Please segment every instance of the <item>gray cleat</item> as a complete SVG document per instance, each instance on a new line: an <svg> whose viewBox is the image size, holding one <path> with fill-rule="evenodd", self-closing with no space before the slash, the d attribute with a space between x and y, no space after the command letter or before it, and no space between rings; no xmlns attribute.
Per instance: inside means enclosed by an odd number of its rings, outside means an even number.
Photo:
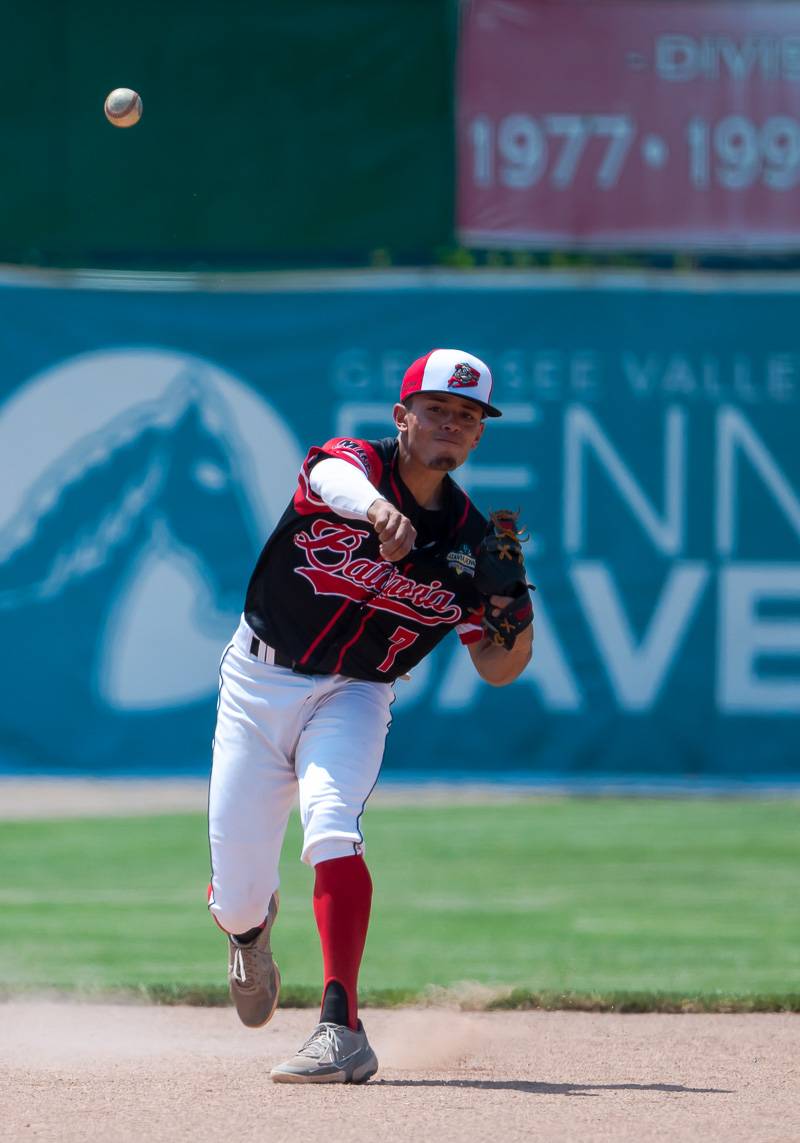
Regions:
<svg viewBox="0 0 800 1143"><path fill-rule="evenodd" d="M271 1076L274 1082L289 1083L364 1083L378 1071L378 1061L368 1042L363 1026L359 1020L358 1029L354 1031L348 1027L328 1022L320 1023L295 1056L272 1069Z"/></svg>
<svg viewBox="0 0 800 1143"><path fill-rule="evenodd" d="M246 1026L254 1028L261 1027L271 1019L277 1006L280 987L280 974L272 955L270 944L270 933L278 910L278 898L277 893L271 898L266 922L263 929L253 941L241 945L233 936L228 936L228 973L230 993L240 1019Z"/></svg>

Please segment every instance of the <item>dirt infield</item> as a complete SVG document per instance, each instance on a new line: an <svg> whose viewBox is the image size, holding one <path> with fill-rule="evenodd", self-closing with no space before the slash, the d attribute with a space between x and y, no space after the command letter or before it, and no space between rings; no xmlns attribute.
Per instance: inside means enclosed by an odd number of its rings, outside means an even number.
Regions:
<svg viewBox="0 0 800 1143"><path fill-rule="evenodd" d="M310 1011L280 1010L269 1027L253 1033L240 1025L231 1009L13 1001L0 1004L0 1139L71 1142L265 1140L269 1143L383 1143L515 1140L645 1143L650 1140L791 1143L800 1141L800 1015L607 1015L571 1012L466 1013L441 1009L366 1010L363 1017L382 1067L366 1087L294 1087L271 1084L267 1074L273 1063L292 1053L309 1032L315 1015ZM0 781L0 820L205 810L205 782L104 782ZM487 791L477 788L426 790L426 799L486 801ZM414 789L386 790L379 800L401 803L415 797ZM502 790L493 796L513 797L516 791Z"/></svg>
<svg viewBox="0 0 800 1143"><path fill-rule="evenodd" d="M794 1141L800 1137L800 1018L787 1015L648 1015L622 1016L581 1013L462 1013L439 1010L365 1011L364 1021L382 1065L377 1077L364 1087L304 1087L273 1085L267 1075L271 1064L292 1053L311 1028L311 1012L283 1009L267 1028L253 1032L238 1025L233 1010L14 1002L0 1006L0 1120L4 1139L74 1141L269 1139L269 1143L345 1143L435 1139L437 1143L482 1139L591 1141L700 1140Z"/></svg>

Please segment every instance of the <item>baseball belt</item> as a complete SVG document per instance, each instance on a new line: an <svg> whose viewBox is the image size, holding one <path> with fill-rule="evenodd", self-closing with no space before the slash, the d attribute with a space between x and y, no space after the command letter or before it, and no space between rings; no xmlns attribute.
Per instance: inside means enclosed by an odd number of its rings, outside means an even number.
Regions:
<svg viewBox="0 0 800 1143"><path fill-rule="evenodd" d="M267 665L274 665L290 669L300 673L314 673L307 670L289 656L268 644L253 634L250 645L250 654Z"/></svg>

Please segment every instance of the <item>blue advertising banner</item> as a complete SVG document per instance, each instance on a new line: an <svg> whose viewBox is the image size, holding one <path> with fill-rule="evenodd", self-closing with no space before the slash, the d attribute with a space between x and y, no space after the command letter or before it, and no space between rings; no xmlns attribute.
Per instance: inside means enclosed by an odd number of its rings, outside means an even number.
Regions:
<svg viewBox="0 0 800 1143"><path fill-rule="evenodd" d="M406 364L434 346L459 346L493 365L502 420L492 422L460 479L480 508L518 507L531 533L526 562L537 589L535 657L519 681L502 689L482 683L453 635L398 688L385 766L389 774L575 780L590 778L785 781L800 780L800 343L797 290L694 280L653 289L645 279L595 283L532 277L516 281L363 277L298 288L295 281L251 291L0 287L0 332L4 348L0 400L0 616L6 661L0 719L0 771L8 773L200 774L209 768L219 657L234 628L253 561L292 493L306 447L338 434L380 437L392 432L391 411Z"/></svg>

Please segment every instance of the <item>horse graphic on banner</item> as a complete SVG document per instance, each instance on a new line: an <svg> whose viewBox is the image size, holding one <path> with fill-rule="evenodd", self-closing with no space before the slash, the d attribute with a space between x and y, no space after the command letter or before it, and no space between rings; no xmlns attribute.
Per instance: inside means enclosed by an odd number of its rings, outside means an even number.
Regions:
<svg viewBox="0 0 800 1143"><path fill-rule="evenodd" d="M264 509L248 462L255 442L242 440L241 423L246 419L211 370L173 355L165 381L137 400L129 391L112 417L75 435L65 448L56 424L52 439L62 446L29 483L0 532L0 621L14 655L14 723L20 740L37 719L50 718L58 738L48 743L54 767L89 716L97 730L99 759L123 728L129 741L133 716L143 720L142 731L160 715L171 716L170 726L177 731L176 711L210 699L216 690L218 660L242 606L247 573L264 537ZM287 442L277 439L275 463L285 463ZM169 750L168 737L157 742L158 750Z"/></svg>
<svg viewBox="0 0 800 1143"><path fill-rule="evenodd" d="M135 551L148 542L154 531L166 526L176 542L200 556L215 602L228 611L241 594L242 582L231 575L225 552L251 549L258 533L236 466L236 458L222 433L224 411L196 377L188 374L175 380L163 401L129 409L106 428L77 443L68 455L58 459L29 493L17 517L0 538L4 560L0 573L0 609L23 608L59 597L78 581L129 564Z"/></svg>

